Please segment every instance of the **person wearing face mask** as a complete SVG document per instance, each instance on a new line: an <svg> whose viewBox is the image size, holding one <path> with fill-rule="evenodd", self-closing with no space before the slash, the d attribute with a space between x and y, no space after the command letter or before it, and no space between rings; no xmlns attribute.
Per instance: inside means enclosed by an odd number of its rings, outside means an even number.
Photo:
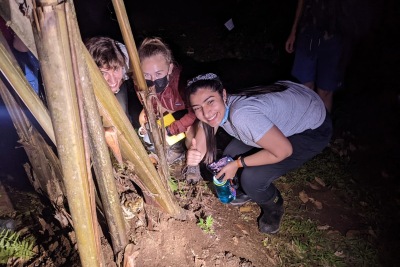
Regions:
<svg viewBox="0 0 400 267"><path fill-rule="evenodd" d="M198 136L202 136L201 125L195 123L196 117L192 110L187 105L184 100L186 99L184 92L186 82L182 82L181 68L174 61L171 50L160 38L146 38L141 44L138 50L139 58L141 62L141 67L148 87L154 87L157 97L161 105L161 113L164 114L166 112L173 114L175 121L165 128L168 135L176 135L180 133L185 133L187 137L185 141L186 147L190 147L190 140L195 134L199 140L205 139ZM186 168L186 181L194 183L201 179L199 166L190 166L190 168ZM171 146L167 152L167 160L170 163L184 155L183 151L178 145ZM200 140L200 147L202 142Z"/></svg>
<svg viewBox="0 0 400 267"><path fill-rule="evenodd" d="M136 129L140 126L138 122L139 115L139 111L141 108L141 104L135 92L132 80L128 78L127 71L129 64L129 60L126 48L123 44L107 37L92 37L85 42L86 47L93 58L96 64L99 68L111 91L113 92L122 108Z"/></svg>

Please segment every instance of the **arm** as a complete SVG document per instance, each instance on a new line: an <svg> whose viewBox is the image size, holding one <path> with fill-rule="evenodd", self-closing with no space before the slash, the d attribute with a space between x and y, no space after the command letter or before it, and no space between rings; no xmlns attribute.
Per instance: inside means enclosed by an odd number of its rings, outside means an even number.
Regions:
<svg viewBox="0 0 400 267"><path fill-rule="evenodd" d="M286 42L285 47L285 48L288 53L292 53L294 50L294 44L296 36L296 32L297 30L299 21L303 11L304 1L305 0L298 0L297 9L296 8L295 18L292 27L291 32Z"/></svg>
<svg viewBox="0 0 400 267"><path fill-rule="evenodd" d="M196 117L194 113L190 107L188 110L188 113L186 114L180 119L176 121L175 121L170 125L168 127L169 132L173 135L176 135L182 132L186 132L189 126L193 125L193 124L196 119Z"/></svg>
<svg viewBox="0 0 400 267"><path fill-rule="evenodd" d="M263 149L249 156L246 156L244 159L246 166L257 166L277 163L289 157L292 153L292 146L290 142L276 126L274 126L269 130L267 131L261 139L257 142ZM225 177L233 177L237 171L239 167L242 167L240 161L234 161L225 166L218 174L217 178L221 176L224 172L226 174Z"/></svg>
<svg viewBox="0 0 400 267"><path fill-rule="evenodd" d="M260 145L263 149L256 153L249 156L245 157L245 162L247 166L257 166L277 163L289 157L292 153L292 146L290 142L276 126L274 126L256 143Z"/></svg>

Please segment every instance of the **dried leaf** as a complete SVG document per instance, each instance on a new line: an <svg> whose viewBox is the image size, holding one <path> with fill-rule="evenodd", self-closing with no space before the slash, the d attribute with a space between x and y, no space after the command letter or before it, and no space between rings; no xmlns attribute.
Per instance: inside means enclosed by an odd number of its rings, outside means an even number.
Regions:
<svg viewBox="0 0 400 267"><path fill-rule="evenodd" d="M300 192L299 191L299 196L300 200L304 203L307 203L309 201L309 197L308 196L305 192L304 190Z"/></svg>
<svg viewBox="0 0 400 267"><path fill-rule="evenodd" d="M312 189L317 190L321 190L321 187L318 185L308 182L307 181L307 185L311 187Z"/></svg>
<svg viewBox="0 0 400 267"><path fill-rule="evenodd" d="M252 211L252 207L250 206L241 206L239 209L240 212L242 213L251 212Z"/></svg>
<svg viewBox="0 0 400 267"><path fill-rule="evenodd" d="M322 226L317 226L317 229L320 230L327 230L331 227L328 225L324 225Z"/></svg>
<svg viewBox="0 0 400 267"><path fill-rule="evenodd" d="M333 254L336 256L342 258L346 257L345 256L343 252L344 251L337 251Z"/></svg>
<svg viewBox="0 0 400 267"><path fill-rule="evenodd" d="M361 232L358 230L350 230L346 232L346 237L348 238L357 237L355 236L360 236Z"/></svg>
<svg viewBox="0 0 400 267"><path fill-rule="evenodd" d="M323 187L327 186L326 185L324 181L320 178L319 177L315 177L315 181Z"/></svg>
<svg viewBox="0 0 400 267"><path fill-rule="evenodd" d="M242 230L243 234L248 235L250 234L245 230Z"/></svg>
<svg viewBox="0 0 400 267"><path fill-rule="evenodd" d="M316 207L318 209L322 209L323 207L322 203L316 200L316 201L313 202L313 203Z"/></svg>

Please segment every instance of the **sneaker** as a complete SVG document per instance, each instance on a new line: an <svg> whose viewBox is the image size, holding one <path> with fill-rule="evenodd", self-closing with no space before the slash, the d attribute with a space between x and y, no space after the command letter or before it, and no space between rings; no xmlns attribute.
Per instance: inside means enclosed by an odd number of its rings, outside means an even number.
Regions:
<svg viewBox="0 0 400 267"><path fill-rule="evenodd" d="M200 181L201 177L200 169L199 165L195 165L197 166L186 166L183 170L183 174L186 180L189 184L195 184Z"/></svg>
<svg viewBox="0 0 400 267"><path fill-rule="evenodd" d="M252 199L247 195L240 190L237 190L236 193L236 198L230 202L231 205L238 206L242 205L250 201L252 201Z"/></svg>

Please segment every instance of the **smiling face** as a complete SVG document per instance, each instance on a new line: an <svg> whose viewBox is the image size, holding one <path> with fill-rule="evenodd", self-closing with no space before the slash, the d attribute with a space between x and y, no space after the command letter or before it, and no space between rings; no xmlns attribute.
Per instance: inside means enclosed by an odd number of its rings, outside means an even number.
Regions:
<svg viewBox="0 0 400 267"><path fill-rule="evenodd" d="M118 92L123 80L123 68L121 67L117 67L115 68L100 68L100 70L104 77L110 87L111 90L114 94Z"/></svg>
<svg viewBox="0 0 400 267"><path fill-rule="evenodd" d="M190 94L190 101L192 108L195 113L196 117L201 121L206 123L213 127L219 126L224 117L226 110L224 102L226 98L226 92L224 88L222 97L217 91L213 91L210 87L204 87L199 89L195 93Z"/></svg>
<svg viewBox="0 0 400 267"><path fill-rule="evenodd" d="M142 70L145 78L147 80L154 81L158 79L162 78L172 73L173 65L172 63L168 63L165 57L161 54L157 54L146 58L142 60L141 65Z"/></svg>

